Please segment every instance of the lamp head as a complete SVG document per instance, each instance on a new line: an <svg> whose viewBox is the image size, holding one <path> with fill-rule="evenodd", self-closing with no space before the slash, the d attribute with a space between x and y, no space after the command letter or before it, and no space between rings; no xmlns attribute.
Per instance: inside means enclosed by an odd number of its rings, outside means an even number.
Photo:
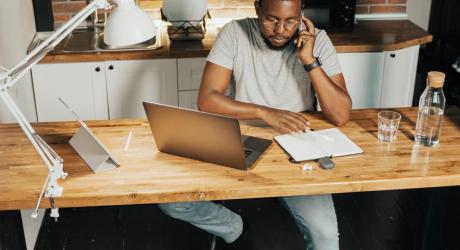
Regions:
<svg viewBox="0 0 460 250"><path fill-rule="evenodd" d="M126 46L141 43L154 37L156 33L156 28L151 18L133 2L135 0L115 0L117 6L110 15L105 26L104 35L104 42L109 45L114 46Z"/></svg>

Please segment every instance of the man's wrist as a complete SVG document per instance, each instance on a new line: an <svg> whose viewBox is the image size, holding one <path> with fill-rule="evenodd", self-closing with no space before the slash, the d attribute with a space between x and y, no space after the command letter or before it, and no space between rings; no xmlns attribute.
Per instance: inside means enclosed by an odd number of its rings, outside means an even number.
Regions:
<svg viewBox="0 0 460 250"><path fill-rule="evenodd" d="M310 57L303 59L302 60L303 65L308 65L313 63L316 62L317 58L312 56L313 57Z"/></svg>
<svg viewBox="0 0 460 250"><path fill-rule="evenodd" d="M304 67L305 71L310 72L315 69L321 66L322 66L322 65L319 59L317 58L315 58L315 59L312 63L308 64L304 64Z"/></svg>
<svg viewBox="0 0 460 250"><path fill-rule="evenodd" d="M256 107L256 115L258 119L263 120L264 120L265 115L266 111L264 107L260 106L261 107Z"/></svg>

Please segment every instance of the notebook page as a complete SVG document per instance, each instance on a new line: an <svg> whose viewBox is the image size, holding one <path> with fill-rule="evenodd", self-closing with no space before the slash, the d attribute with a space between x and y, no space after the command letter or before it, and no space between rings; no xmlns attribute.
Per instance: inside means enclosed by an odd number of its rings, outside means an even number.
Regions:
<svg viewBox="0 0 460 250"><path fill-rule="evenodd" d="M364 151L355 144L337 128L332 128L316 131L310 131L303 133L287 134L274 137L274 138L289 154L295 161L300 161L313 160L329 156L335 157L361 153Z"/></svg>
<svg viewBox="0 0 460 250"><path fill-rule="evenodd" d="M322 138L313 135L311 132L304 133L286 134L274 137L274 138L281 146L284 150L288 152L291 157L296 161L303 161L316 159L328 156L327 151L324 151L322 146L319 145Z"/></svg>
<svg viewBox="0 0 460 250"><path fill-rule="evenodd" d="M336 128L332 128L330 129L326 129L312 132L324 137L324 140L320 140L321 148L327 150L329 156L335 157L348 155L361 153L364 151L354 143L344 134L340 130Z"/></svg>

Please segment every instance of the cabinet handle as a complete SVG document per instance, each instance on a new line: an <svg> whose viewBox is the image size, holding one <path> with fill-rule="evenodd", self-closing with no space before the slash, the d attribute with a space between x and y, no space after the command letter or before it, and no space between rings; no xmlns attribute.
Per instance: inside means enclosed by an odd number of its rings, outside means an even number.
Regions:
<svg viewBox="0 0 460 250"><path fill-rule="evenodd" d="M100 67L96 67L95 70L96 72L100 72L101 68L100 70Z"/></svg>
<svg viewBox="0 0 460 250"><path fill-rule="evenodd" d="M395 58L396 56L396 54L392 53L391 52L390 57Z"/></svg>
<svg viewBox="0 0 460 250"><path fill-rule="evenodd" d="M112 66L111 64L108 68L110 69L108 70L113 70L114 68L113 64Z"/></svg>

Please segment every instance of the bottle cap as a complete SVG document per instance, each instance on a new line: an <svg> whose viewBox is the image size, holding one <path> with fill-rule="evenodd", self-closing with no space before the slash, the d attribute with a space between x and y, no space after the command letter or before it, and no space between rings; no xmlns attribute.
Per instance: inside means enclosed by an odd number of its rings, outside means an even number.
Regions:
<svg viewBox="0 0 460 250"><path fill-rule="evenodd" d="M445 75L443 72L435 71L431 71L429 72L428 73L428 81L431 87L438 88L439 88L443 87L445 79Z"/></svg>

